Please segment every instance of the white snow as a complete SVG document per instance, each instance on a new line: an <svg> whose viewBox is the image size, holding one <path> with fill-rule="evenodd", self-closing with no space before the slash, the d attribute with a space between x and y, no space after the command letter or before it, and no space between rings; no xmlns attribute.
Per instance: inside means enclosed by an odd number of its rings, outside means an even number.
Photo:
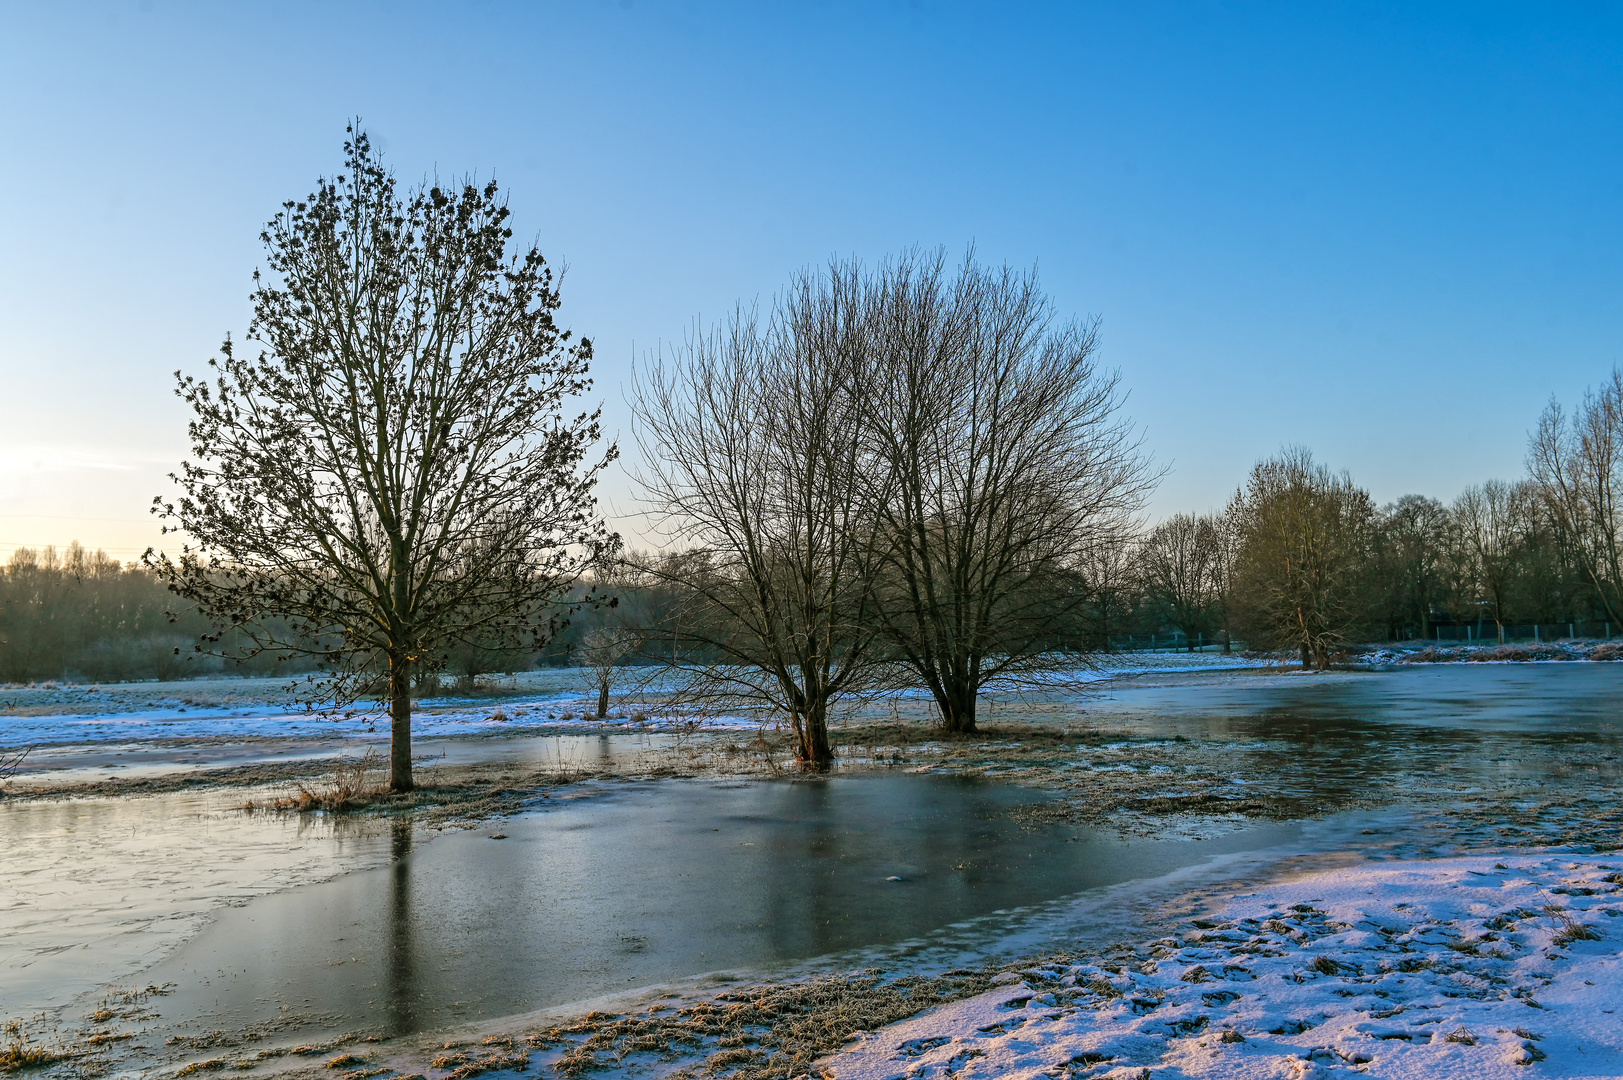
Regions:
<svg viewBox="0 0 1623 1080"><path fill-rule="evenodd" d="M1357 1074L1380 1078L1623 1077L1623 858L1543 852L1531 855L1372 863L1315 873L1228 897L1210 916L1180 928L1183 934L1071 964L1005 974L992 992L946 1005L869 1035L819 1064L829 1080L958 1080L1042 1078L1327 1078Z"/></svg>

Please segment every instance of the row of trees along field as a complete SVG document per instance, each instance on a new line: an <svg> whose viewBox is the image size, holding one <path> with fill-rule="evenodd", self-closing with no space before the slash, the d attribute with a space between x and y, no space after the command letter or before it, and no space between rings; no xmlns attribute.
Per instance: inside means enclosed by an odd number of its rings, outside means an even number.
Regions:
<svg viewBox="0 0 1623 1080"><path fill-rule="evenodd" d="M913 251L874 267L846 261L797 275L765 311L746 306L643 367L633 391L645 502L670 542L661 554L626 557L597 512L593 486L616 449L598 452L599 414L564 411L587 389L591 345L555 325L559 283L535 246L509 251L509 212L494 183L400 190L361 131L352 129L342 170L265 227L266 274L256 273L246 350L228 340L205 378L176 373L193 453L174 478L180 495L153 508L181 544L129 568L85 551L16 553L5 569L0 667L11 680L71 673L98 679L176 674L178 655L259 671L286 662L327 671L329 699L379 698L390 705L390 786L410 789L412 692L442 675L573 657L598 671L602 699L616 668L636 658L674 668L690 701L760 707L787 718L806 767L829 764L829 712L850 697L901 687L926 691L947 731L974 731L977 699L990 683L1042 684L1131 633L1168 627L1294 651L1321 667L1349 641L1426 632L1433 619L1617 619L1623 585L1614 494L1623 457L1623 380L1617 376L1569 416L1552 404L1532 437L1528 480L1471 489L1450 507L1415 495L1382 510L1353 482L1295 449L1258 464L1221 515L1174 517L1143 533L1141 504L1157 478L1122 412L1119 379L1096 359L1096 323L1060 319L1032 275Z"/></svg>
<svg viewBox="0 0 1623 1080"><path fill-rule="evenodd" d="M215 675L268 676L309 673L315 664L306 654L253 651L243 634L229 630L210 648L200 651L199 644L219 629L193 605L178 601L161 579L140 563L124 563L75 543L63 548L16 548L0 568L0 682L12 683L57 680L107 682L186 678ZM584 654L579 638L593 628L590 621L580 627L567 626L535 648L472 642L453 642L422 675L418 689L467 687L480 675L581 662Z"/></svg>
<svg viewBox="0 0 1623 1080"><path fill-rule="evenodd" d="M1303 662L1321 667L1347 643L1429 638L1438 627L1475 627L1475 636L1504 640L1506 625L1602 626L1607 635L1623 629L1623 562L1620 558L1619 484L1623 479L1623 373L1616 372L1570 412L1553 401L1540 417L1528 446L1529 476L1515 482L1493 480L1467 488L1451 503L1409 494L1380 509L1346 474L1335 475L1299 448L1258 464L1222 514L1173 516L1121 552L1114 606L1117 633L1177 629L1187 640L1242 638L1253 646L1300 649Z"/></svg>
<svg viewBox="0 0 1623 1080"><path fill-rule="evenodd" d="M1441 627L1470 627L1467 637L1503 640L1506 625L1605 625L1623 630L1615 615L1618 575L1593 553L1605 551L1601 521L1593 516L1563 519L1554 503L1559 491L1537 478L1470 486L1451 503L1412 494L1380 507L1347 476L1333 474L1304 450L1294 449L1258 464L1224 511L1207 515L1177 514L1158 524L1122 553L1113 593L1100 604L1114 641L1140 641L1174 631L1186 646L1242 640L1251 647L1300 650L1304 662L1322 666L1348 644L1431 638Z"/></svg>

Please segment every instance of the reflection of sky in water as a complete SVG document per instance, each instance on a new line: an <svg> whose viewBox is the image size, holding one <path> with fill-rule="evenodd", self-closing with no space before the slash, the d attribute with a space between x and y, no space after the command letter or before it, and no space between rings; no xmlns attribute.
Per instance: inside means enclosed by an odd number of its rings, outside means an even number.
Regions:
<svg viewBox="0 0 1623 1080"><path fill-rule="evenodd" d="M244 815L233 808L245 798L241 791L213 790L139 798L17 802L0 805L0 851L4 852L3 882L0 886L0 1018L64 1003L83 990L131 975L192 934L217 907L380 862L388 858L387 823L373 819Z"/></svg>
<svg viewBox="0 0 1623 1080"><path fill-rule="evenodd" d="M607 798L500 822L507 839L492 842L484 831L443 837L415 852L402 832L392 865L261 899L229 912L144 978L178 983L179 991L160 1006L165 1016L206 1030L269 1021L285 1007L332 1018L330 1029L382 1027L398 1033L511 1014L721 969L772 967L840 951L912 938L952 923L1126 880L1159 875L1221 853L1278 845L1298 836L1295 825L1273 825L1212 840L1165 843L1080 837L1068 829L1024 827L1005 813L1010 806L1042 797L1019 788L947 778L894 776L795 783L673 782L638 786Z"/></svg>

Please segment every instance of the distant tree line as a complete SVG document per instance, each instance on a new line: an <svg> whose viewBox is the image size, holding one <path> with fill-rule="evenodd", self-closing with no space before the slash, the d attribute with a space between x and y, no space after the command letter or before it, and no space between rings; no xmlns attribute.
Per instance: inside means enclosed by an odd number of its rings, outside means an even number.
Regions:
<svg viewBox="0 0 1623 1080"><path fill-rule="evenodd" d="M1506 625L1608 625L1623 633L1623 564L1619 492L1623 490L1623 375L1617 373L1570 412L1552 401L1529 440L1529 475L1516 481L1491 480L1469 487L1450 503L1412 493L1381 507L1345 473L1335 474L1298 447L1259 463L1223 511L1204 515L1177 514L1149 530L1133 544L1117 588L1117 634L1181 633L1188 642L1243 640L1252 647L1298 650L1304 663L1323 667L1346 644L1432 637L1438 627L1474 626L1502 641Z"/></svg>
<svg viewBox="0 0 1623 1080"><path fill-rule="evenodd" d="M124 563L74 542L65 547L17 548L0 568L0 682L59 680L102 682L178 679L209 675L273 676L309 673L317 666L310 657L249 651L229 634L205 650L198 646L217 631L212 621L172 594L164 582L140 563ZM560 620L556 633L538 648L463 641L448 648L418 676L418 690L429 693L470 688L480 676L585 663L587 647L581 642L605 622L604 616L589 611L571 620ZM561 608L585 600L587 588L562 599ZM653 595L635 601L647 606Z"/></svg>
<svg viewBox="0 0 1623 1080"><path fill-rule="evenodd" d="M124 565L100 551L90 552L76 543L63 548L16 548L0 571L0 681L21 682L63 678L108 681L171 678L220 672L229 665L219 657L197 655L196 646L210 624L194 611L172 614L174 600L163 583L139 565ZM232 670L262 675L276 669L268 658Z"/></svg>

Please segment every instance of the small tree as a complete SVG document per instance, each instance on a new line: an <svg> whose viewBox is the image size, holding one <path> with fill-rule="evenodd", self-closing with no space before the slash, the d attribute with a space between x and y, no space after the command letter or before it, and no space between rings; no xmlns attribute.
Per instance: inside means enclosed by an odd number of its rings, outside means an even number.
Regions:
<svg viewBox="0 0 1623 1080"><path fill-rule="evenodd" d="M1229 508L1239 539L1233 595L1245 618L1247 639L1300 650L1303 666L1327 667L1332 653L1344 643L1359 614L1363 570L1368 553L1374 510L1370 497L1345 475L1333 475L1302 448L1290 448L1276 458L1259 462Z"/></svg>
<svg viewBox="0 0 1623 1080"><path fill-rule="evenodd" d="M352 128L343 171L303 201L287 203L263 234L271 277L256 280L249 336L261 349L247 359L227 339L212 382L178 373L178 394L193 410L189 431L194 456L174 478L184 495L154 507L172 530L191 536L177 556L148 552L147 563L224 627L242 628L248 653L314 654L334 677L331 691L343 700L366 690L388 699L391 718L390 785L396 791L412 788L410 729L412 674L435 669L448 645L539 641L546 631L545 609L618 542L596 517L592 485L614 451L582 467L600 432L597 413L564 418L563 401L588 389L589 341L574 342L553 323L560 300L551 270L535 247L509 256L509 212L495 184L418 188L402 197L363 133Z"/></svg>
<svg viewBox="0 0 1623 1080"><path fill-rule="evenodd" d="M1375 550L1372 562L1389 624L1394 627L1416 626L1423 638L1431 636L1434 610L1448 607L1458 593L1461 556L1461 541L1454 516L1437 499L1411 494L1382 509L1375 519Z"/></svg>
<svg viewBox="0 0 1623 1080"><path fill-rule="evenodd" d="M624 627L600 626L582 636L578 649L580 660L589 673L590 687L597 692L596 719L605 719L608 713L610 692L617 672L622 663L637 647L636 637Z"/></svg>
<svg viewBox="0 0 1623 1080"><path fill-rule="evenodd" d="M1485 484L1467 487L1450 508L1468 560L1469 573L1478 602L1490 607L1499 640L1503 642L1508 596L1515 577L1524 535L1521 515L1517 513L1514 486L1499 480L1489 480Z"/></svg>
<svg viewBox="0 0 1623 1080"><path fill-rule="evenodd" d="M1203 519L1209 523L1213 545L1212 571L1214 611L1223 640L1223 653L1231 653L1233 648L1234 584L1239 546L1239 538L1236 520L1230 513L1208 514Z"/></svg>

